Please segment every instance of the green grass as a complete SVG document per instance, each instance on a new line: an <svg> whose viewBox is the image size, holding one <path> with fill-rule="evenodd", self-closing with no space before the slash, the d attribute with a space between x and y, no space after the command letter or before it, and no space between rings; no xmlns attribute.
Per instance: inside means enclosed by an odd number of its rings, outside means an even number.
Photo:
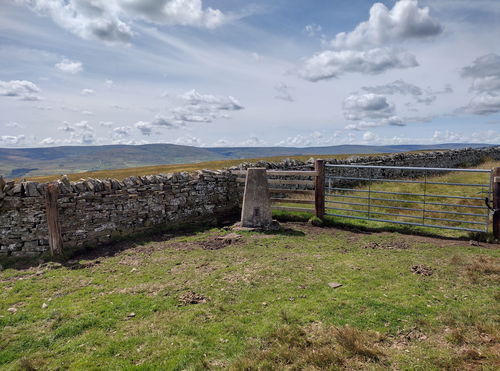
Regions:
<svg viewBox="0 0 500 371"><path fill-rule="evenodd" d="M183 370L222 369L417 369L421 370L482 368L493 370L499 366L499 304L500 250L494 245L472 246L463 241L435 239L392 233L354 233L346 230L313 227L303 223L288 223L284 232L272 234L244 232L240 241L229 245L220 244L215 238L229 233L221 228L180 235L157 235L154 239L119 242L116 252L105 248L101 255L80 256L76 265L54 269L49 267L9 268L0 273L0 369L73 369ZM204 296L206 303L183 304L179 298L190 291ZM431 277L412 273L411 268L419 263L434 268ZM328 286L331 281L344 285L336 290ZM204 247L222 247L207 251Z"/></svg>

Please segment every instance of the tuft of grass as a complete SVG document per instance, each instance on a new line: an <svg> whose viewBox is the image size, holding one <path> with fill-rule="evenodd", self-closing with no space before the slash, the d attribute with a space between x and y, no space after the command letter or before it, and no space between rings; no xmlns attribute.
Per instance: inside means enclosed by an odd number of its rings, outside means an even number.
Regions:
<svg viewBox="0 0 500 371"><path fill-rule="evenodd" d="M380 361L384 354L374 345L378 338L371 333L347 326L341 327L326 326L321 323L314 323L307 326L292 325L288 324L277 328L268 335L259 346L249 351L247 355L235 361L231 368L235 370L245 370L280 369L297 370L306 368L315 369L336 369L340 367L347 368L356 364L376 363Z"/></svg>
<svg viewBox="0 0 500 371"><path fill-rule="evenodd" d="M369 359L378 361L383 353L373 345L377 337L370 333L348 326L343 326L345 327L335 329L334 333L336 341L347 351L353 355L358 355Z"/></svg>

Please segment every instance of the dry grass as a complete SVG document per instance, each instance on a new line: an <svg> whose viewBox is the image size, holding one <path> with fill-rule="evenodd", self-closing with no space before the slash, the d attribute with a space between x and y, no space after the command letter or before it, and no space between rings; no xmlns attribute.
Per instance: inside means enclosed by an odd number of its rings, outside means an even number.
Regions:
<svg viewBox="0 0 500 371"><path fill-rule="evenodd" d="M204 169L215 170L239 165L244 162L254 162L261 161L278 162L288 158L302 161L306 161L312 157L317 158L328 158L345 159L354 156L368 156L366 155L308 155L304 156L280 156L260 158L227 160L217 161L202 162L190 164L178 164L137 167L109 170L105 170L68 174L70 181L76 181L82 178L114 178L120 180L130 176L136 176L153 175L162 173L187 172L191 172ZM61 175L50 175L48 176L32 177L27 180L41 182L46 182L59 179Z"/></svg>
<svg viewBox="0 0 500 371"><path fill-rule="evenodd" d="M288 324L278 328L273 332L258 346L253 349L244 357L235 362L231 369L236 370L300 370L304 369L313 370L338 369L354 369L361 366L365 367L372 363L382 365L384 354L378 345L382 340L381 334L371 331L363 331L349 326L339 327L328 326L317 322L307 326L299 326L295 324Z"/></svg>

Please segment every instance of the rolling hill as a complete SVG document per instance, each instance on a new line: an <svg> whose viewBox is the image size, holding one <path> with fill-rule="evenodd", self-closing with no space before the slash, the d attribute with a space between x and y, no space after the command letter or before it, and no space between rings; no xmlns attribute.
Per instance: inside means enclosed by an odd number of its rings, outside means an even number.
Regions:
<svg viewBox="0 0 500 371"><path fill-rule="evenodd" d="M233 147L203 148L170 144L157 144L139 145L73 146L42 148L0 148L0 174L8 178L29 177L59 174L67 174L79 172L116 169L168 164L185 164L210 161L267 157L276 156L325 155L348 154L390 153L422 150L453 149L471 147L475 148L489 146L485 144L458 144L453 143L434 145L401 145L381 146L347 145L302 148L294 147Z"/></svg>

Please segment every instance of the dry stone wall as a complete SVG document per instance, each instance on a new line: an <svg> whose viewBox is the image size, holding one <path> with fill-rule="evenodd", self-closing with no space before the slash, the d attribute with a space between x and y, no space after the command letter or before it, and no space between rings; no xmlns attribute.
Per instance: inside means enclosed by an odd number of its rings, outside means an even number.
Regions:
<svg viewBox="0 0 500 371"><path fill-rule="evenodd" d="M489 159L496 160L500 160L500 147L489 147L480 149L469 149L412 153L400 153L387 155L351 157L345 160L329 159L325 159L326 164L338 165L355 164L362 165L418 167L453 168L458 168L473 167L478 165ZM424 175L422 171L404 170L378 169L330 168L326 167L326 175L332 175L344 177L379 178L391 179L404 177L411 178L420 177ZM288 159L278 163L262 161L255 163L243 163L238 166L230 169L244 169L255 166L278 170L313 170L314 166L314 159L304 162L291 159ZM336 186L353 186L357 181L343 180L336 180ZM443 172L436 172L428 171L426 175L431 175ZM290 186L281 186L284 188L290 188ZM299 186L292 186L296 188L304 188Z"/></svg>
<svg viewBox="0 0 500 371"><path fill-rule="evenodd" d="M237 187L236 176L228 170L214 171L203 170L193 174L183 173L130 177L120 181L112 179L89 179L71 183L65 176L57 182L60 193L58 203L64 248L77 248L83 246L96 246L108 243L115 238L141 233L155 227L165 227L194 222L211 222L217 218L223 218L238 209L241 196L241 187ZM47 185L34 182L5 182L0 176L0 260L6 257L35 257L49 250L45 203L45 193ZM500 147L491 148L378 156L367 156L339 161L334 158L326 161L332 164L365 164L391 166L459 167L474 166L489 158L500 161ZM254 166L286 170L309 170L313 168L313 161L303 162L291 160L276 163L264 162L242 164L234 169L244 169ZM403 173L395 171L385 172L385 177L410 176L420 176L415 172ZM351 176L354 170L344 169L336 173L344 176Z"/></svg>
<svg viewBox="0 0 500 371"><path fill-rule="evenodd" d="M59 190L58 204L62 234L65 249L86 246L96 246L108 243L115 238L141 233L155 227L197 222L204 223L212 222L217 218L224 218L238 207L235 176L227 171L200 171L195 174L182 173L139 177L130 177L120 181L112 179L89 179L78 182L71 182L65 177L58 182ZM31 182L16 183L7 181L0 190L0 259L7 256L18 257L36 257L49 249L47 224L45 210L45 190L48 185Z"/></svg>

